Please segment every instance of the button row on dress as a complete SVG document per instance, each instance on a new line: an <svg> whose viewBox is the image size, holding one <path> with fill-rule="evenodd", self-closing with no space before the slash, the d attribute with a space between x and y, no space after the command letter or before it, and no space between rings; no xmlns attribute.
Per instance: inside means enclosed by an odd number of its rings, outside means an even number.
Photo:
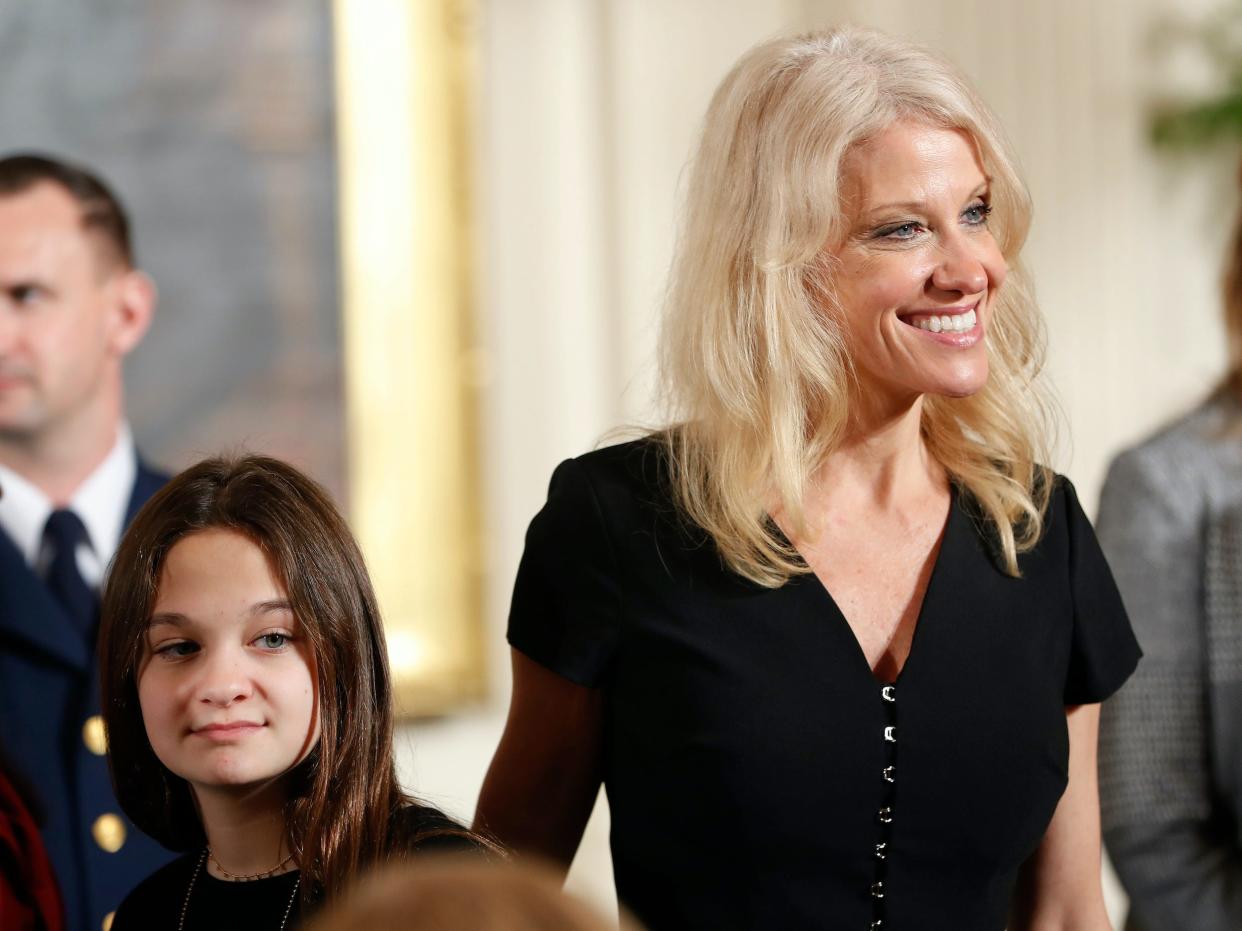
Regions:
<svg viewBox="0 0 1242 931"><path fill-rule="evenodd" d="M877 810L877 820L881 826L881 839L874 845L875 879L870 891L873 902L873 919L870 924L871 931L879 931L885 927L884 914L884 877L888 851L889 827L894 819L891 788L886 792L889 802ZM881 687L880 696L886 707L886 716L890 723L883 727L883 736L888 760L881 772L883 782L890 787L895 784L895 766L893 758L897 741L897 729L895 721L896 701L896 687L890 684Z"/></svg>

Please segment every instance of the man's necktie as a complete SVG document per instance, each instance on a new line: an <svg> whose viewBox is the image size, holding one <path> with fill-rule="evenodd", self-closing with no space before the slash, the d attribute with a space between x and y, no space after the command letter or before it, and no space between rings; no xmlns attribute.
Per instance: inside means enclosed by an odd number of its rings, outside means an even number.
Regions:
<svg viewBox="0 0 1242 931"><path fill-rule="evenodd" d="M88 541L87 532L80 518L71 510L57 509L49 516L44 532L44 543L51 548L52 557L47 576L48 587L84 635L90 635L95 624L97 612L97 597L79 573L76 552L79 544Z"/></svg>

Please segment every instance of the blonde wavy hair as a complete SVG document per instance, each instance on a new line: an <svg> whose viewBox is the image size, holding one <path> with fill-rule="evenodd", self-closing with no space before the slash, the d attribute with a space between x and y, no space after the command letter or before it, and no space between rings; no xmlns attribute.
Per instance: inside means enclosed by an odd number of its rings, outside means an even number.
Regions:
<svg viewBox="0 0 1242 931"><path fill-rule="evenodd" d="M897 121L908 119L965 132L973 140L990 180L992 209L989 226L1011 270L996 299L988 334L990 376L984 389L967 398L926 397L921 430L930 453L975 500L1006 572L1019 575L1017 556L1038 541L1051 488L1046 462L1053 410L1037 379L1044 357L1043 325L1027 275L1017 258L1030 224L1031 204L995 117L955 68L927 50L872 30L847 27L764 42L743 56L718 88L711 102L687 190L684 223L669 284L660 357L665 398L674 427L663 432L676 498L686 515L711 535L730 569L772 588L810 570L769 518L774 503L799 534L808 530L804 501L809 481L844 437L854 374L834 311L832 270L823 250L843 235L842 166L848 153Z"/></svg>

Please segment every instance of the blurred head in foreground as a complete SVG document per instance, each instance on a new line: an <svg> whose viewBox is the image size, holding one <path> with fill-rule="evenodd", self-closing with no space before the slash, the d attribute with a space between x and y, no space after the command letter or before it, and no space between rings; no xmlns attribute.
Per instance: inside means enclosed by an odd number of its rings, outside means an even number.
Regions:
<svg viewBox="0 0 1242 931"><path fill-rule="evenodd" d="M374 874L308 926L308 931L352 931L361 927L373 931L501 931L610 931L616 926L582 902L562 892L559 881L539 866L489 863L474 859L444 857L389 867ZM638 925L622 916L622 931L641 931Z"/></svg>

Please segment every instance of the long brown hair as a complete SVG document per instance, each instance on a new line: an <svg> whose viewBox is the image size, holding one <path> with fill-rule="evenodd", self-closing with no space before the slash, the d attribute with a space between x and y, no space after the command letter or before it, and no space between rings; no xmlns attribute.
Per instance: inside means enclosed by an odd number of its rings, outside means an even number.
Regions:
<svg viewBox="0 0 1242 931"><path fill-rule="evenodd" d="M1226 373L1217 390L1218 395L1230 396L1236 401L1242 402L1242 209L1237 216L1225 263L1223 279L1223 312L1227 342L1228 366ZM1242 187L1242 161L1238 168L1238 181Z"/></svg>
<svg viewBox="0 0 1242 931"><path fill-rule="evenodd" d="M394 718L386 644L374 592L357 543L324 489L288 464L265 456L207 459L179 474L143 507L122 539L103 596L99 651L102 665L102 708L109 741L109 761L118 801L136 825L172 850L190 850L206 842L189 785L159 762L148 740L138 699L137 683L144 659L146 632L154 606L162 567L171 548L185 536L211 528L235 531L262 549L284 589L314 656L318 682L320 734L316 748L291 774L285 826L302 873L303 904L331 897L368 866L404 852L420 838L394 836L408 820L396 816L414 801L398 786L393 757ZM451 826L437 833L456 833Z"/></svg>

